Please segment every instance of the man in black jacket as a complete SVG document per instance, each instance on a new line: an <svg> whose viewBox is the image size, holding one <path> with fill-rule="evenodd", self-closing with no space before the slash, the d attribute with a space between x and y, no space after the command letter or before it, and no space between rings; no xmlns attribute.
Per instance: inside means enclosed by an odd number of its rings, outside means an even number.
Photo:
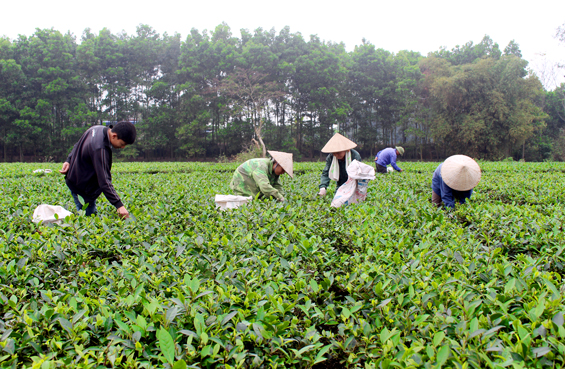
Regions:
<svg viewBox="0 0 565 369"><path fill-rule="evenodd" d="M136 128L131 122L118 122L114 127L94 126L88 129L74 146L60 172L66 175L66 183L70 190L78 210L81 210L83 206L80 202L77 195L81 196L88 205L85 211L87 216L96 213L96 200L102 192L110 203L115 206L120 217L129 218L129 213L123 205L111 182L112 148L120 149L135 142L136 134Z"/></svg>

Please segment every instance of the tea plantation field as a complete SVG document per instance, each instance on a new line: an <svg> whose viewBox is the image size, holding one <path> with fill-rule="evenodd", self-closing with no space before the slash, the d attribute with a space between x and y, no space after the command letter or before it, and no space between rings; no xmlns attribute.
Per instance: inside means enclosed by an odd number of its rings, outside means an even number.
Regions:
<svg viewBox="0 0 565 369"><path fill-rule="evenodd" d="M484 173L471 201L451 212L435 209L431 203L431 176L438 163L399 163L405 172L379 177L370 183L367 202L338 209L329 208L334 187L323 200L315 196L323 163L295 163L295 180L283 175L286 203L259 201L232 211L221 212L215 209L214 194L229 194L229 181L236 164L176 163L116 163L113 170L114 184L133 218L120 222L114 208L101 196L96 217L79 216L60 173L38 175L31 172L37 168L59 169L61 164L0 164L0 366L19 368L250 368L344 368L560 368L565 366L564 283L565 249L565 163L480 163ZM67 218L64 226L39 226L30 222L34 208L41 203L65 206L78 214Z"/></svg>

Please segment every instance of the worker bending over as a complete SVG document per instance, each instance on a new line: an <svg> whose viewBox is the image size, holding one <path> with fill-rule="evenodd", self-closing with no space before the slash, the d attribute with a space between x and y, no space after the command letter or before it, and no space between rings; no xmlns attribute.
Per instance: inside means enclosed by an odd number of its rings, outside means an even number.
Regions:
<svg viewBox="0 0 565 369"><path fill-rule="evenodd" d="M275 151L267 151L273 159L263 158L250 159L239 166L234 173L230 185L230 187L236 195L246 196L274 198L280 201L284 201L284 197L281 193L282 187L279 182L279 175L286 173L293 179L293 154Z"/></svg>
<svg viewBox="0 0 565 369"><path fill-rule="evenodd" d="M400 172L404 171L398 167L396 163L397 157L399 155L404 155L404 148L400 146L396 146L395 148L387 148L382 150L378 152L375 158L376 171L379 173L387 173L387 165L391 165L396 171Z"/></svg>
<svg viewBox="0 0 565 369"><path fill-rule="evenodd" d="M443 204L449 208L454 208L456 200L461 204L465 203L466 199L470 198L473 192L473 188L477 185L481 178L481 169L475 160L465 155L453 155L446 159L443 163L438 166L434 172L432 182L432 203L439 207Z"/></svg>
<svg viewBox="0 0 565 369"><path fill-rule="evenodd" d="M103 193L109 202L115 206L120 217L129 218L129 213L124 206L112 184L111 168L112 164L112 148L121 149L135 142L136 136L136 127L130 122L124 121L118 123L114 126L106 127L100 125L92 126L86 131L75 145L59 172L65 174L66 182L78 210L82 210L83 206L77 195L81 196L88 205L84 212L89 216L96 213L96 199Z"/></svg>
<svg viewBox="0 0 565 369"><path fill-rule="evenodd" d="M349 179L347 168L352 160L356 160L361 161L361 156L354 148L358 145L357 144L338 133L336 133L321 150L324 153L329 153L326 159L326 165L322 172L318 195L325 196L327 192L327 188L332 180L337 182L337 189Z"/></svg>

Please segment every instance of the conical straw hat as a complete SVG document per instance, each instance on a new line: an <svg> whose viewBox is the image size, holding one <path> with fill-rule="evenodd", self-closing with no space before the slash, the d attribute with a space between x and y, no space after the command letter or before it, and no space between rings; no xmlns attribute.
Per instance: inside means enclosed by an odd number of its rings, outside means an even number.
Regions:
<svg viewBox="0 0 565 369"><path fill-rule="evenodd" d="M465 155L453 155L445 160L441 169L441 175L444 182L451 188L458 191L466 191L472 189L477 185L481 178L481 170L478 164L471 158Z"/></svg>
<svg viewBox="0 0 565 369"><path fill-rule="evenodd" d="M280 166L284 169L286 173L288 173L291 178L293 178L293 155L292 153L288 153L276 151L272 151L268 150L267 151Z"/></svg>
<svg viewBox="0 0 565 369"><path fill-rule="evenodd" d="M321 151L324 153L333 153L337 152L346 151L357 147L357 144L338 133L336 133L326 144Z"/></svg>

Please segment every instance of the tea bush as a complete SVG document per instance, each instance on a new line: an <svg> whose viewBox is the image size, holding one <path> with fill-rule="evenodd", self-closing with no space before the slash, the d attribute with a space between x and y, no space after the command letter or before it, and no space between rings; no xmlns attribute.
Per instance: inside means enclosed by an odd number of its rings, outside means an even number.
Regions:
<svg viewBox="0 0 565 369"><path fill-rule="evenodd" d="M239 209L223 212L216 210L213 195L230 193L228 185L237 163L115 163L113 173L115 187L133 218L120 222L114 208L101 196L98 217L85 217L74 210L73 201L60 173L32 174L37 167L59 170L60 164L0 164L0 235L0 366L5 367L40 368L277 367L450 368L563 367L565 361L564 288L565 243L562 181L565 169L564 163L480 163L484 174L470 202L451 211L437 210L431 203L431 176L438 163L401 163L406 172L380 176L370 183L367 201L338 209L330 208L332 188L324 199L315 196L323 163L296 163L294 181L283 175L286 203L255 201ZM64 206L76 213L58 226L35 225L30 221L34 208L41 203Z"/></svg>

